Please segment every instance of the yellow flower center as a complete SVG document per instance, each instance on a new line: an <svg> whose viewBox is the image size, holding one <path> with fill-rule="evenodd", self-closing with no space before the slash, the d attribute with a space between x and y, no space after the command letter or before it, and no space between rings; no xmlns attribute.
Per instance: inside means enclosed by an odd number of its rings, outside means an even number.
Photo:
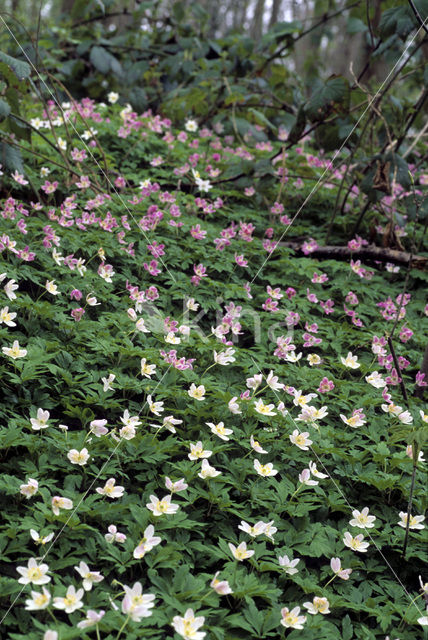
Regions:
<svg viewBox="0 0 428 640"><path fill-rule="evenodd" d="M292 625L296 624L298 622L298 618L290 613L286 615L284 619L287 624Z"/></svg>
<svg viewBox="0 0 428 640"><path fill-rule="evenodd" d="M38 607L42 607L49 601L49 597L48 596L44 594L41 594L34 599L34 604Z"/></svg>
<svg viewBox="0 0 428 640"><path fill-rule="evenodd" d="M43 576L43 574L39 567L33 567L35 568L30 568L28 571L28 578L33 581L41 579Z"/></svg>
<svg viewBox="0 0 428 640"><path fill-rule="evenodd" d="M77 602L77 599L75 595L71 594L69 595L67 595L64 599L64 603L67 607L72 606Z"/></svg>

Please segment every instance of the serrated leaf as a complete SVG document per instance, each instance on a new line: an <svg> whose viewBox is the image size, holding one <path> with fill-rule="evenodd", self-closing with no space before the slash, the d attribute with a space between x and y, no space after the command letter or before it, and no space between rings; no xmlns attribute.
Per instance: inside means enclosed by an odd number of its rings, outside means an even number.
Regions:
<svg viewBox="0 0 428 640"><path fill-rule="evenodd" d="M382 37L387 37L396 34L403 38L405 38L414 28L418 24L414 15L407 5L395 7L385 10L382 14L379 24L379 29Z"/></svg>
<svg viewBox="0 0 428 640"><path fill-rule="evenodd" d="M348 88L348 82L341 76L335 76L329 78L317 87L305 107L305 111L307 116L312 119L316 119L322 116L325 107L334 103L339 103L345 98Z"/></svg>

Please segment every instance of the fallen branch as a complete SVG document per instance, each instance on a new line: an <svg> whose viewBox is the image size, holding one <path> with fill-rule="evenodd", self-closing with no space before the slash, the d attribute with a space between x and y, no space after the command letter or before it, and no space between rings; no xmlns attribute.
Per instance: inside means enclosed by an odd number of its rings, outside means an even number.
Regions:
<svg viewBox="0 0 428 640"><path fill-rule="evenodd" d="M370 245L357 250L352 251L346 246L320 246L309 254L310 257L343 260L355 259L377 261L384 263L390 263L408 266L411 262L411 266L418 269L425 269L428 265L428 257L411 255L410 253L391 249L378 247L374 245ZM301 246L301 242L279 242L278 246L292 249L297 253L302 254Z"/></svg>

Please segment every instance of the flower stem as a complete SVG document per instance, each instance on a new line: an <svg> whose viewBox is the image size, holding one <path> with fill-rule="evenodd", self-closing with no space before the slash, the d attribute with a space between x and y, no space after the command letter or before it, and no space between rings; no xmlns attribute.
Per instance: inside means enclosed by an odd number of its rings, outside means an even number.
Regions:
<svg viewBox="0 0 428 640"><path fill-rule="evenodd" d="M290 503L297 494L303 486L303 484L300 484L296 491L293 493L289 500Z"/></svg>
<svg viewBox="0 0 428 640"><path fill-rule="evenodd" d="M130 617L130 615L128 615L118 633L116 637L116 640L118 640L120 637L122 633L129 621Z"/></svg>
<svg viewBox="0 0 428 640"><path fill-rule="evenodd" d="M337 574L334 574L332 578L330 578L330 580L325 584L323 588L327 587L337 576Z"/></svg>

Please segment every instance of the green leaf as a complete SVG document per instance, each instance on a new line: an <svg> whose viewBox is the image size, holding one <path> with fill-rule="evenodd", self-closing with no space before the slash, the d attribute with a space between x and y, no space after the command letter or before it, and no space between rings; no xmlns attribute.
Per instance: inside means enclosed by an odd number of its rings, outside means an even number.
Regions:
<svg viewBox="0 0 428 640"><path fill-rule="evenodd" d="M334 103L340 103L347 95L349 86L347 81L341 76L333 76L317 87L313 93L305 108L306 115L313 120L318 119L323 117L325 107L334 105Z"/></svg>
<svg viewBox="0 0 428 640"><path fill-rule="evenodd" d="M246 609L244 609L243 614L246 619L256 632L256 633L260 635L263 622L263 617L256 607L253 601L251 601Z"/></svg>
<svg viewBox="0 0 428 640"><path fill-rule="evenodd" d="M11 111L10 106L7 102L0 98L0 122L2 122L9 115Z"/></svg>
<svg viewBox="0 0 428 640"><path fill-rule="evenodd" d="M390 171L390 181L395 180L394 179L406 189L410 189L411 185L411 181L409 169L407 162L402 157L397 154L390 152L385 157L385 162L391 162Z"/></svg>
<svg viewBox="0 0 428 640"><path fill-rule="evenodd" d="M93 46L91 49L89 58L94 67L101 73L105 75L111 71L117 75L120 75L122 72L122 68L120 62L108 51L103 47L97 46Z"/></svg>
<svg viewBox="0 0 428 640"><path fill-rule="evenodd" d="M299 140L305 129L306 123L306 116L305 109L303 105L301 105L298 111L295 122L292 127L289 134L288 139L289 142L294 144Z"/></svg>
<svg viewBox="0 0 428 640"><path fill-rule="evenodd" d="M12 57L1 51L0 52L0 61L6 64L8 68L12 70L15 75L19 80L23 80L28 78L31 73L31 69L30 65L26 62Z"/></svg>
<svg viewBox="0 0 428 640"><path fill-rule="evenodd" d="M11 171L17 171L23 173L24 169L23 162L20 150L2 141L0 144L0 157L4 163L7 169Z"/></svg>
<svg viewBox="0 0 428 640"><path fill-rule="evenodd" d="M251 107L247 110L254 115L256 120L260 124L266 126L271 129L271 130L276 131L277 127L270 122L263 113Z"/></svg>
<svg viewBox="0 0 428 640"><path fill-rule="evenodd" d="M382 14L379 24L379 30L382 38L396 34L403 38L404 38L417 26L419 26L417 21L413 13L407 5L386 9Z"/></svg>
<svg viewBox="0 0 428 640"><path fill-rule="evenodd" d="M342 619L342 640L352 640L353 636L353 628L351 620L348 614Z"/></svg>
<svg viewBox="0 0 428 640"><path fill-rule="evenodd" d="M147 107L148 102L146 93L144 89L140 87L133 87L129 95L130 104L137 113L142 113Z"/></svg>
<svg viewBox="0 0 428 640"><path fill-rule="evenodd" d="M367 31L368 27L367 26L361 19L353 17L349 17L346 30L348 34L353 34L362 32Z"/></svg>

